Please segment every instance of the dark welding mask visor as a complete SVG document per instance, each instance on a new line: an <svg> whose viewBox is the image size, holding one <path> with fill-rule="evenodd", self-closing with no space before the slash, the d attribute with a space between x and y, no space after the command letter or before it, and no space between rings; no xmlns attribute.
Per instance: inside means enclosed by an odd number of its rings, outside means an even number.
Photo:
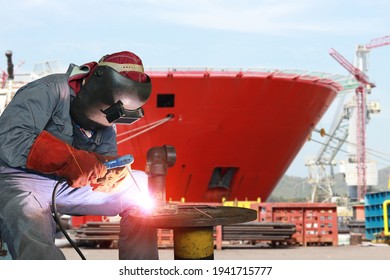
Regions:
<svg viewBox="0 0 390 280"><path fill-rule="evenodd" d="M142 108L140 108L133 110L129 110L125 108L124 108L123 104L119 99L119 101L108 108L104 110L100 110L106 115L106 118L109 123L122 124L126 124L128 125L133 123L138 120L144 116L144 112Z"/></svg>

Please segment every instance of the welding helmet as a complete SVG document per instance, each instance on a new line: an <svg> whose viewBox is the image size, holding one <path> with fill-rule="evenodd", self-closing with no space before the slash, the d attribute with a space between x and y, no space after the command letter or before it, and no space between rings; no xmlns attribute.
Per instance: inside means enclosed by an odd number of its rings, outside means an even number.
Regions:
<svg viewBox="0 0 390 280"><path fill-rule="evenodd" d="M142 107L149 98L151 91L151 82L149 76L144 73L143 65L141 59L133 53L125 51L104 56L93 68L88 76L84 79L84 83L71 104L71 114L76 123L85 129L94 130L117 124L129 124L143 117L143 112Z"/></svg>

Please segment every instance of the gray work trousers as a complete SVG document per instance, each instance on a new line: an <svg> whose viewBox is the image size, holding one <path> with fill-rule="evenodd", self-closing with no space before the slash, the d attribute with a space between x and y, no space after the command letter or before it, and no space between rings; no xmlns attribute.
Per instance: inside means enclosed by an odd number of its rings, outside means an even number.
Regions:
<svg viewBox="0 0 390 280"><path fill-rule="evenodd" d="M56 225L52 215L51 207L53 190L58 181L50 177L25 172L24 170L0 166L0 237L6 244L13 259L37 260L52 259L65 259L63 253L55 244L55 237ZM158 259L157 234L156 229L145 225L132 223L127 212L139 203L142 203L142 195L131 176L127 176L126 180L121 184L122 188L118 192L106 193L92 191L91 187L73 188L64 183L59 186L56 196L56 205L58 213L72 215L93 215L112 216L121 215L119 243L119 259L138 259L149 260ZM133 171L133 175L139 186L146 187L147 177L143 171Z"/></svg>

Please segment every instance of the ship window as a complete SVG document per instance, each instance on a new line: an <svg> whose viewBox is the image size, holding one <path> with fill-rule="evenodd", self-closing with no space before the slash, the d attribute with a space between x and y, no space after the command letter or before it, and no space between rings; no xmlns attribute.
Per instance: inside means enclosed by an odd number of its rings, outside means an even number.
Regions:
<svg viewBox="0 0 390 280"><path fill-rule="evenodd" d="M237 173L238 169L237 167L218 167L214 168L213 173L212 173L209 185L209 189L216 188L221 188L230 189L231 187L234 176Z"/></svg>
<svg viewBox="0 0 390 280"><path fill-rule="evenodd" d="M174 94L157 94L157 107L160 108L165 108L174 107L174 102L175 98Z"/></svg>

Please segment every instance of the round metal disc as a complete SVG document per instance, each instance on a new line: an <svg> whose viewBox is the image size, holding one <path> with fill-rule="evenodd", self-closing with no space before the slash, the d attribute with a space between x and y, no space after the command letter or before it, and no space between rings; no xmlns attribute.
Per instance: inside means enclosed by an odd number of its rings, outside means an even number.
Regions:
<svg viewBox="0 0 390 280"><path fill-rule="evenodd" d="M148 215L138 212L134 212L130 214L131 218L139 222L160 228L196 227L206 227L247 222L252 221L257 219L257 211L252 209L237 207L215 206L191 205L180 205L177 214L159 215Z"/></svg>

